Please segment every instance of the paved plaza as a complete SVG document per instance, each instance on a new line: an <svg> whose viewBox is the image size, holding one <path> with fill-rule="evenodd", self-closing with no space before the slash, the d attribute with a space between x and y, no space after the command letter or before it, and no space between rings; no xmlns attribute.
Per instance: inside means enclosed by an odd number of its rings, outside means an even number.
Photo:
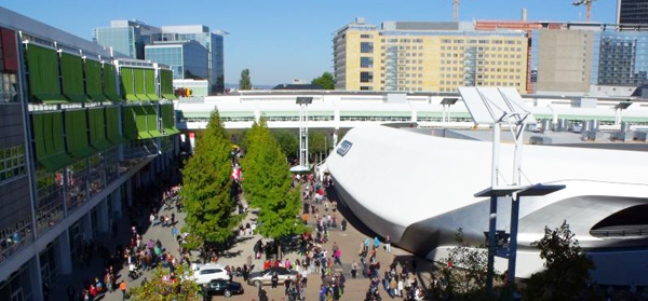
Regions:
<svg viewBox="0 0 648 301"><path fill-rule="evenodd" d="M338 215L338 221L344 217L350 221L346 231L342 231L338 228L329 229L329 240L322 247L330 252L333 243L337 243L342 253L342 266L336 265L335 270L344 272L347 280L344 293L340 300L364 300L370 281L359 273L358 278L352 279L350 272L351 261L355 260L359 265L358 249L361 242L368 238L373 239L373 234L356 221L352 214L341 206ZM75 263L75 272L70 275L62 276L53 288L50 300L67 300L67 290L69 285L78 290L83 282L103 275L103 260L99 258L93 258L90 266L81 268ZM142 232L143 241L154 240L159 240L166 249L179 258L178 245L171 233L171 227L164 227L160 225L152 226L148 224L148 209L140 212L139 220L144 221L145 225ZM429 282L429 275L430 267L427 261L419 259L402 250L392 246L392 253L388 255L382 246L376 257L382 266L386 267L396 258L400 263L411 264L411 260L417 260L419 282L425 285ZM253 246L256 241L263 237L257 235L250 237L238 238L236 244L229 252L236 255L229 257L223 257L219 258L219 264L241 267L245 264L248 256L254 257ZM116 238L108 234L98 239L106 246L111 246L111 251L115 246L127 244L130 237L130 229L131 221L125 216L119 220L119 234ZM322 282L319 273L308 276L308 285L305 296L307 300L319 300L319 287ZM258 289L244 282L242 277L234 277L234 281L243 283L245 294L231 296L232 301L257 299ZM118 277L117 282L124 278L129 288L137 287L144 278L151 279L151 272L146 272L137 279L132 280L127 277L128 269L125 265L116 273ZM185 212L178 212L174 208L167 210L161 210L160 215L166 215L175 214L178 230L184 226ZM266 285L269 300L287 300L284 294L283 286L273 289ZM100 300L111 301L122 300L121 292L117 291L100 296ZM298 254L294 253L289 253L284 256L292 262L303 257ZM250 222L258 216L254 212L248 212L243 224ZM263 260L254 259L255 271L259 270L263 265ZM325 212L323 204L315 204L321 214ZM385 291L380 289L381 296L388 297ZM311 218L308 223L313 226L315 221ZM197 253L193 252L193 259L197 259ZM213 299L225 299L221 295Z"/></svg>

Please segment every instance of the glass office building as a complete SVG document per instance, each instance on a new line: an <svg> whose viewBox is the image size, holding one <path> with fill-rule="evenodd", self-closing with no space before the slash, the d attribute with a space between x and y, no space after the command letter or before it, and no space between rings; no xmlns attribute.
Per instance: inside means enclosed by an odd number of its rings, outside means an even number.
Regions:
<svg viewBox="0 0 648 301"><path fill-rule="evenodd" d="M602 85L627 85L634 86L648 84L648 32L636 31L604 31L598 32L594 35L594 48L593 59L592 78L591 83Z"/></svg>
<svg viewBox="0 0 648 301"><path fill-rule="evenodd" d="M648 0L619 0L618 17L617 23L627 25L648 25Z"/></svg>
<svg viewBox="0 0 648 301"><path fill-rule="evenodd" d="M192 40L187 42L159 42L145 46L145 56L146 60L151 60L169 66L174 72L174 79L209 79L208 56L208 50L196 41Z"/></svg>
<svg viewBox="0 0 648 301"><path fill-rule="evenodd" d="M159 27L150 26L138 21L115 20L111 22L111 27L95 29L95 35L94 40L101 45L106 46L112 46L114 50L122 53L131 57L141 59L148 58L145 53L145 46L160 42L175 42L196 41L207 50L208 80L210 84L210 89L212 93L221 93L224 89L224 58L223 54L224 32L220 31L210 31L209 27L200 25L165 26ZM161 61L155 61L163 64L167 64Z"/></svg>
<svg viewBox="0 0 648 301"><path fill-rule="evenodd" d="M110 46L115 51L133 58L138 58L139 51L137 49L141 47L139 30L135 27L124 27L120 28L97 28L95 31L94 40L104 46Z"/></svg>

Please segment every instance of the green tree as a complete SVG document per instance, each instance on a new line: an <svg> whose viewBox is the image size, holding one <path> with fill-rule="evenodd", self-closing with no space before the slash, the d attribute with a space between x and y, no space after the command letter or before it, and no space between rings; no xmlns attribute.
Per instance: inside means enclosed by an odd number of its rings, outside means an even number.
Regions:
<svg viewBox="0 0 648 301"><path fill-rule="evenodd" d="M327 152L327 148L332 148L331 141L327 141L328 137L327 133L323 131L309 131L309 153L313 155L313 159L320 160L322 155Z"/></svg>
<svg viewBox="0 0 648 301"><path fill-rule="evenodd" d="M589 278L589 271L594 268L594 264L586 255L580 246L574 234L570 231L569 226L565 220L560 227L553 230L546 227L544 237L539 241L533 243L532 245L540 250L540 257L545 260L545 264L546 270L534 274L528 279L526 288L523 293L525 300L541 301L542 300L583 300L583 293L587 293L586 289Z"/></svg>
<svg viewBox="0 0 648 301"><path fill-rule="evenodd" d="M282 151L289 159L294 158L298 156L299 149L299 145L298 134L285 129L279 129L281 130L273 131L272 133L275 139L279 144Z"/></svg>
<svg viewBox="0 0 648 301"><path fill-rule="evenodd" d="M332 74L328 72L324 72L320 77L313 79L311 83L319 85L326 90L334 90L335 88L335 80Z"/></svg>
<svg viewBox="0 0 648 301"><path fill-rule="evenodd" d="M460 227L455 235L456 246L450 250L447 258L443 258L442 262L451 264L433 272L436 278L441 280L442 285L439 292L447 296L453 295L456 300L493 300L494 296L489 295L486 290L486 284L488 253L486 248L482 246L473 246L465 242L463 231Z"/></svg>
<svg viewBox="0 0 648 301"><path fill-rule="evenodd" d="M228 241L233 235L233 230L239 223L241 216L233 215L237 205L236 200L230 196L231 180L231 163L230 152L231 142L223 127L218 111L213 111L205 131L197 138L195 151L183 170L183 188L180 193L187 213L186 222L188 230L191 234L197 236L204 241L223 243Z"/></svg>
<svg viewBox="0 0 648 301"><path fill-rule="evenodd" d="M196 301L200 300L200 288L197 283L188 277L180 276L171 277L169 270L158 267L153 274L153 278L139 286L129 290L132 300L137 301ZM175 271L175 275L191 275L191 270L183 265L179 265Z"/></svg>
<svg viewBox="0 0 648 301"><path fill-rule="evenodd" d="M241 73L241 77L239 81L239 90L250 90L252 89L252 85L250 77L250 73L249 69L243 69Z"/></svg>
<svg viewBox="0 0 648 301"><path fill-rule="evenodd" d="M259 124L255 123L246 136L248 147L247 153L242 162L242 166L244 173L244 191L247 199L252 206L259 208L258 231L263 236L275 239L279 239L302 232L304 228L298 217L301 206L299 188L291 188L292 180L285 156L282 152L280 147L268 128L265 119L262 118Z"/></svg>

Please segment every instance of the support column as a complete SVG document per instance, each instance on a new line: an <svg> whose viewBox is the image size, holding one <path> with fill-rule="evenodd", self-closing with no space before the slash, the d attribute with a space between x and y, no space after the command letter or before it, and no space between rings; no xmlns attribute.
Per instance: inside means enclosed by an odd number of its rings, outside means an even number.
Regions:
<svg viewBox="0 0 648 301"><path fill-rule="evenodd" d="M108 199L103 199L97 206L97 219L98 231L101 233L108 233L110 229L109 220L109 216L108 207L107 205Z"/></svg>
<svg viewBox="0 0 648 301"><path fill-rule="evenodd" d="M133 198L132 183L133 179L132 176L129 180L124 183L126 191L126 196L127 206L129 207L133 205Z"/></svg>
<svg viewBox="0 0 648 301"><path fill-rule="evenodd" d="M92 217L91 219L92 211L91 209L90 211L85 214L81 219L82 220L81 227L81 232L83 233L84 243L93 239L92 222Z"/></svg>
<svg viewBox="0 0 648 301"><path fill-rule="evenodd" d="M58 249L59 258L58 258L61 270L61 274L66 275L72 273L73 266L72 263L70 243L69 234L69 228L62 232L57 239Z"/></svg>
<svg viewBox="0 0 648 301"><path fill-rule="evenodd" d="M519 209L520 197L516 195L516 196L512 198L511 217L510 233L511 233L508 256L508 284L513 287L515 280L516 258L517 246L517 239L519 219Z"/></svg>
<svg viewBox="0 0 648 301"><path fill-rule="evenodd" d="M498 197L495 196L491 196L490 201L489 229L488 244L488 250L487 273L487 291L491 291L493 287L494 261L497 250L496 223L497 225L497 209Z"/></svg>
<svg viewBox="0 0 648 301"><path fill-rule="evenodd" d="M118 219L122 217L122 208L121 195L120 191L121 187L120 188L112 192L109 197L109 201L112 201L111 208L114 211L108 214L112 214L113 218Z"/></svg>
<svg viewBox="0 0 648 301"><path fill-rule="evenodd" d="M32 300L43 300L42 283L42 278L40 266L39 254L36 254L28 263L28 267L30 278L31 290L32 296Z"/></svg>

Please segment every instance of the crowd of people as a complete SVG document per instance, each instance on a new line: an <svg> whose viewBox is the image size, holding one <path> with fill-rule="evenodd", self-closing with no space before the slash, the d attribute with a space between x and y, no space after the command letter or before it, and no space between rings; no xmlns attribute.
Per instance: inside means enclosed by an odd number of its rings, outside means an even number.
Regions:
<svg viewBox="0 0 648 301"><path fill-rule="evenodd" d="M103 259L101 272L92 277L86 279L78 286L70 284L66 289L68 300L80 300L85 301L96 300L103 295L117 292L121 294L123 299L127 299L128 289L127 283L139 277L144 270L150 270L159 266L169 269L171 277L174 277L174 271L181 262L189 264L189 253L184 251L181 260L172 255L159 240L144 239L142 231L144 227L142 217L144 217L142 208L148 208L155 220L148 225L152 227L160 223L164 226L175 227L175 214L157 217L158 210L166 203L172 200L176 203L176 208L181 209L181 204L177 196L180 188L176 186L166 190L159 186L147 192L141 191L136 192L135 197L141 198L137 208L133 207L129 208L127 212L130 222L130 236L128 240L123 241L113 249L104 246L103 242L97 242L83 239L83 243L79 246L79 265L84 266L92 266L92 260L98 257ZM117 238L119 231L119 225L115 219L112 225L112 238ZM124 267L128 267L127 277L122 277L119 272ZM49 291L45 283L43 292ZM178 240L182 237L178 232ZM151 197L157 195L161 197Z"/></svg>

